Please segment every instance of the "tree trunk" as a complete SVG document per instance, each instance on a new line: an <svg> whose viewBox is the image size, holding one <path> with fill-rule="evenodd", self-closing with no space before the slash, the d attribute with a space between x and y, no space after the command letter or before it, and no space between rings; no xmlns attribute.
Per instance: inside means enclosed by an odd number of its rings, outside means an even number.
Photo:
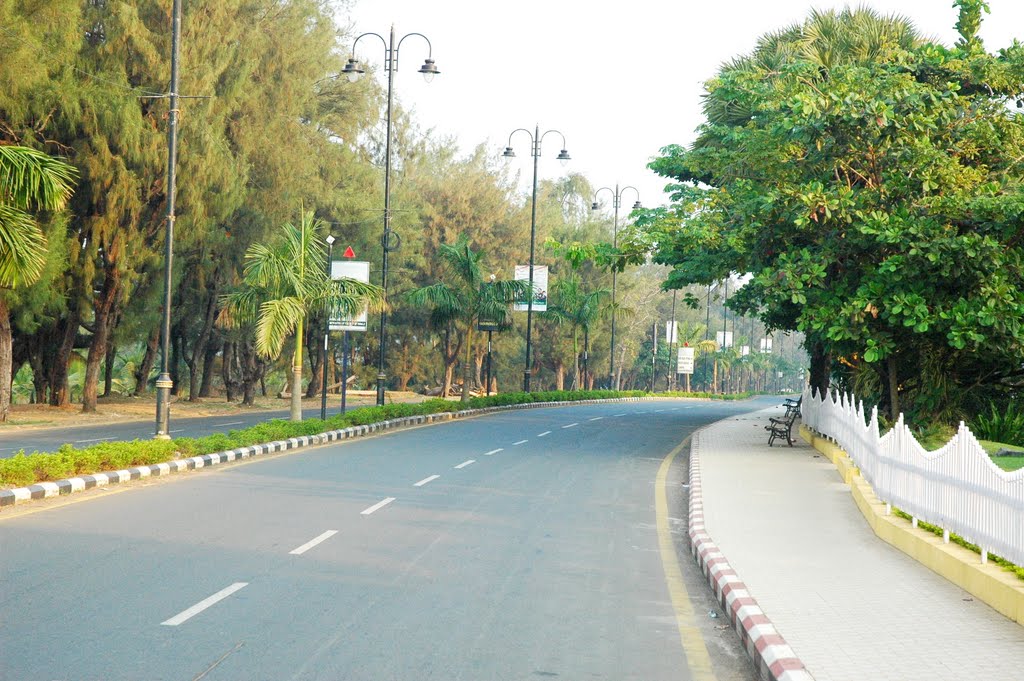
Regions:
<svg viewBox="0 0 1024 681"><path fill-rule="evenodd" d="M560 391L564 390L565 376L566 372L564 364L560 361L558 361L555 366L556 390Z"/></svg>
<svg viewBox="0 0 1024 681"><path fill-rule="evenodd" d="M225 387L225 395L227 403L235 400L236 396L236 384L233 377L233 370L236 360L236 343L231 341L226 341L224 344L221 369L222 377L222 381Z"/></svg>
<svg viewBox="0 0 1024 681"><path fill-rule="evenodd" d="M900 415L899 384L897 370L897 364L895 356L890 354L887 359L887 373L890 408L890 416L894 424Z"/></svg>
<svg viewBox="0 0 1024 681"><path fill-rule="evenodd" d="M828 394L830 379L831 358L821 343L807 341L810 358L810 371L809 384L813 394L821 398Z"/></svg>
<svg viewBox="0 0 1024 681"><path fill-rule="evenodd" d="M194 402L198 400L201 395L200 380L198 368L201 356L205 359L208 354L207 350L213 330L217 312L218 288L216 283L219 279L215 271L213 278L215 283L209 292L204 317L203 326L198 337L193 345L191 354L186 359L190 371L189 392L189 401ZM206 366L204 361L204 371Z"/></svg>
<svg viewBox="0 0 1024 681"><path fill-rule="evenodd" d="M70 362L74 349L81 320L81 316L78 304L73 303L67 317L64 321L63 336L61 343L53 360L50 381L50 406L65 407L70 404L70 394L68 380Z"/></svg>
<svg viewBox="0 0 1024 681"><path fill-rule="evenodd" d="M135 381L134 396L138 397L144 394L148 387L148 380L156 358L159 341L159 326L150 335L141 361L134 373Z"/></svg>
<svg viewBox="0 0 1024 681"><path fill-rule="evenodd" d="M206 398L212 396L212 384L214 373L214 367L218 353L225 345L218 338L217 342L208 342L204 355L201 384L199 390L199 397Z"/></svg>
<svg viewBox="0 0 1024 681"><path fill-rule="evenodd" d="M112 310L120 287L120 274L116 268L116 264L112 263L106 267L104 284L100 295L100 299L95 308L93 327L93 336L87 357L85 378L83 389L83 405L82 412L87 413L95 413L97 404L97 394L100 362L106 356Z"/></svg>
<svg viewBox="0 0 1024 681"><path fill-rule="evenodd" d="M0 292L0 422L7 422L10 410L12 387L12 367L13 355L12 346L13 342L9 310L5 292Z"/></svg>
<svg viewBox="0 0 1024 681"><path fill-rule="evenodd" d="M175 324L171 329L169 373L172 383L171 394L176 396L181 394L181 390L180 367L182 363L183 347L184 342L179 323Z"/></svg>
<svg viewBox="0 0 1024 681"><path fill-rule="evenodd" d="M114 365L116 358L116 345L112 342L108 344L105 361L104 376L104 388L103 397L111 397L112 391Z"/></svg>
<svg viewBox="0 0 1024 681"><path fill-rule="evenodd" d="M302 421L302 395L301 391L302 369L302 350L304 339L303 333L304 329L303 321L300 319L296 326L296 346L292 361L291 393L290 400L290 420L295 421Z"/></svg>

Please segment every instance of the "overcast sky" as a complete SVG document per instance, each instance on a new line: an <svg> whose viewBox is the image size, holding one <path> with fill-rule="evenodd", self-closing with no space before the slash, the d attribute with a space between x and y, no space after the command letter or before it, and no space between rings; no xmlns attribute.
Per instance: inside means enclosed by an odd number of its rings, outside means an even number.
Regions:
<svg viewBox="0 0 1024 681"><path fill-rule="evenodd" d="M394 93L406 108L414 109L417 124L443 135L454 135L464 152L485 141L498 157L515 128L561 131L573 160L564 170L556 160L562 140L552 133L543 140L540 178L552 178L569 171L584 173L595 186L634 185L646 207L665 203L664 180L647 169L647 163L665 144L690 144L701 121L700 100L703 82L713 76L722 62L752 50L759 35L802 20L812 7L821 9L859 3L797 0L721 0L706 2L631 0L612 10L603 2L519 0L511 3L482 0L358 0L339 21L348 22L357 33L376 32L386 36L393 22L398 37L413 32L424 33L433 45L433 56L441 73L428 86L417 72L427 54L426 42L412 36L402 44ZM950 46L956 40L957 13L950 0L876 0L864 3L886 14L899 13L912 19L920 31ZM984 17L981 34L990 52L1009 45L1015 37L1024 38L1024 2L1020 0L988 0L992 13ZM519 157L511 162L528 184L532 171L528 136L518 132L511 142ZM370 37L360 41L356 57L377 64L383 63L383 43ZM627 192L624 198L626 211L635 199Z"/></svg>

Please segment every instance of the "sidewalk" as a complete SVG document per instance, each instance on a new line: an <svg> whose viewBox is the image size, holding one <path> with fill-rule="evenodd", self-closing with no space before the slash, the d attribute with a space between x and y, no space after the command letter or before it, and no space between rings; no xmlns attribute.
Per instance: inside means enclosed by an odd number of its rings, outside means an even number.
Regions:
<svg viewBox="0 0 1024 681"><path fill-rule="evenodd" d="M781 407L745 415L712 425L694 437L692 451L699 473L695 478L696 498L703 500L704 529L761 609L816 681L928 681L976 679L1024 679L1024 629L875 536L832 464L797 437L797 445L768 447L764 426L769 416L781 416Z"/></svg>

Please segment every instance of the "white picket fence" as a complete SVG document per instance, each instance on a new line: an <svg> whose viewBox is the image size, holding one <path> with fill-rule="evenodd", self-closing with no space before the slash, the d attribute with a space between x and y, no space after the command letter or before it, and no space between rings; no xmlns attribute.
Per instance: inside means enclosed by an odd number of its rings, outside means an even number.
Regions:
<svg viewBox="0 0 1024 681"><path fill-rule="evenodd" d="M841 395L818 398L805 386L801 408L803 424L833 441L849 455L880 500L918 519L942 528L948 533L952 532L981 547L983 563L991 552L1024 567L1024 469L1009 473L995 466L975 437L962 422L955 436L941 449L929 452L918 443L900 415L896 425L882 437L879 432L877 406L867 416L863 402L855 403L854 397Z"/></svg>

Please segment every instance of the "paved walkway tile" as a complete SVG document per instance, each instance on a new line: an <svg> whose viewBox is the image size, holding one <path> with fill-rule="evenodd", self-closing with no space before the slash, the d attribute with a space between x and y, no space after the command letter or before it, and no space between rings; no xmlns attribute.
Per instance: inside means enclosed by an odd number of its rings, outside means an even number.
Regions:
<svg viewBox="0 0 1024 681"><path fill-rule="evenodd" d="M801 440L794 446L768 447L764 423L782 410L772 409L723 421L701 432L693 442L700 459L706 529L778 630L817 681L926 681L978 679L1024 679L1024 629L875 536L831 463Z"/></svg>

